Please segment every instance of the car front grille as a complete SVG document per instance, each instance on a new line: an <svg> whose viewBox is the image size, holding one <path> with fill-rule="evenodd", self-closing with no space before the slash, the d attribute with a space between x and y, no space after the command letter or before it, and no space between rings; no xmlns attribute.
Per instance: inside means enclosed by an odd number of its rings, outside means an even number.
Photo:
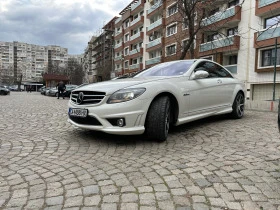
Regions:
<svg viewBox="0 0 280 210"><path fill-rule="evenodd" d="M94 117L90 116L84 117L86 118L77 117L69 116L69 118L73 121L78 124L87 125L94 125L98 126L103 125Z"/></svg>
<svg viewBox="0 0 280 210"><path fill-rule="evenodd" d="M73 103L81 105L82 104L97 104L101 102L105 96L106 94L105 92L89 91L72 91L71 100ZM79 104L77 101L79 93L83 92L83 97L82 101L79 101Z"/></svg>

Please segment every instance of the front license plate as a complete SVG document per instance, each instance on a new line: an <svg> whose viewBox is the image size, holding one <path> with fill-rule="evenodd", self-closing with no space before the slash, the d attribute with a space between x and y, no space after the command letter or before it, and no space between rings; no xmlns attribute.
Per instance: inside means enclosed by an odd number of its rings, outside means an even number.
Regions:
<svg viewBox="0 0 280 210"><path fill-rule="evenodd" d="M69 115L72 116L84 118L87 117L88 110L86 109L71 108L69 108Z"/></svg>

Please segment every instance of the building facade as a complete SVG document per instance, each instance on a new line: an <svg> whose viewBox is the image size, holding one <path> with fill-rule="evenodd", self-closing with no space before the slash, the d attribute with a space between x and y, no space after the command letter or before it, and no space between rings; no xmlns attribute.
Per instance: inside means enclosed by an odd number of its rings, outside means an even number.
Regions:
<svg viewBox="0 0 280 210"><path fill-rule="evenodd" d="M25 43L15 41L13 42L0 42L0 76L1 82L5 81L8 83L14 83L14 81L18 81L22 75L22 82L37 82L42 81L42 75L46 72L51 72L55 69L60 68L65 68L67 64L68 58L68 49L57 46L53 46L51 45L47 46L43 46Z"/></svg>
<svg viewBox="0 0 280 210"><path fill-rule="evenodd" d="M200 6L204 9L197 12L194 22L194 28L202 26L199 31L193 39L192 54L188 51L183 59L190 58L204 58L213 60L223 65L238 78L244 81L247 85L247 99L256 100L271 100L272 98L274 75L274 61L276 58L276 77L275 94L276 98L280 98L280 49L277 50L277 54L275 57L275 43L278 37L278 48L280 44L280 28L279 24L280 16L280 2L277 0L253 0L249 1L235 0L229 1L212 1L211 6L207 8L204 4ZM115 41L114 50L114 69L117 76L128 74L150 67L159 63L175 60L182 59L182 53L184 47L189 41L189 26L184 20L180 11L180 1L172 0L133 0L129 5L120 12L120 17L115 20L114 37ZM200 13L204 15L203 19L199 19Z"/></svg>
<svg viewBox="0 0 280 210"><path fill-rule="evenodd" d="M88 48L90 52L88 56L91 60L92 66L92 71L96 74L92 76L94 82L108 80L113 77L115 76L113 56L114 56L114 49L113 51L114 43L114 38L113 34L114 34L115 21L116 17L112 18L108 23L103 26L102 31L96 38L89 43Z"/></svg>

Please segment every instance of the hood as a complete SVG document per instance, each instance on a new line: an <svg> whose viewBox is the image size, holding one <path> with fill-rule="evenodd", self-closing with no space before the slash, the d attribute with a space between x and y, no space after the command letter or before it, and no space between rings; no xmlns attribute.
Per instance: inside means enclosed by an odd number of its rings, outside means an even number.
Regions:
<svg viewBox="0 0 280 210"><path fill-rule="evenodd" d="M121 89L131 87L137 85L155 81L169 79L165 77L150 77L148 78L133 78L119 79L102 82L90 84L76 89L74 90L81 91L95 91L106 92L106 95L109 95Z"/></svg>

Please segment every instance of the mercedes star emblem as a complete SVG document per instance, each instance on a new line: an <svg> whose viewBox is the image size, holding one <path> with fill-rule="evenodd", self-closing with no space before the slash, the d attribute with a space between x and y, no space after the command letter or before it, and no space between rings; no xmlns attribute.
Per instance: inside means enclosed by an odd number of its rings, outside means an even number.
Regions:
<svg viewBox="0 0 280 210"><path fill-rule="evenodd" d="M81 104L83 101L84 96L83 92L80 92L78 95L77 100L77 104Z"/></svg>

